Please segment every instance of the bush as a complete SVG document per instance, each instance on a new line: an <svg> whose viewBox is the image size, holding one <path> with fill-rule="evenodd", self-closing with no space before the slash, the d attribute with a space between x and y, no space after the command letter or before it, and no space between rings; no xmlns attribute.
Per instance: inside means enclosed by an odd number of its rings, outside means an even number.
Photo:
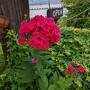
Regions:
<svg viewBox="0 0 90 90"><path fill-rule="evenodd" d="M57 21L57 23L60 27L64 27L67 26L67 17L63 16L64 17L60 17Z"/></svg>
<svg viewBox="0 0 90 90"><path fill-rule="evenodd" d="M89 15L90 11L90 8L89 10L90 6L90 1L88 0L64 0L65 6L68 10L67 17L67 19L69 19L67 22L67 26L71 27L70 26L77 28L90 28L90 13Z"/></svg>
<svg viewBox="0 0 90 90"><path fill-rule="evenodd" d="M75 18L75 20L71 19L73 20L69 20L68 17L60 17L57 22L57 24L61 27L71 27L84 28L82 29L86 28L90 28L90 17L82 18Z"/></svg>
<svg viewBox="0 0 90 90"><path fill-rule="evenodd" d="M81 29L75 29L75 28L62 28L62 36L61 36L61 41L60 42L58 42L58 44L57 44L58 45L50 49L51 52L51 57L53 61L54 61L56 64L54 68L54 70L55 68L58 68L60 73L62 73L60 75L62 75L64 78L63 79L64 81L63 81L64 83L69 83L70 85L67 84L66 86L69 86L69 87L61 86L65 88L68 88L68 90L77 90L78 89L78 90L89 90L90 86L89 86L89 83L90 83L90 76L89 75L90 75L90 49L89 48L90 48L90 39L89 38L90 38L90 31L86 29L83 29L81 30ZM71 81L73 81L73 84L72 83L70 84L70 80L69 77L67 77L66 73L65 73L65 69L67 66L74 63L74 64L77 63L84 66L86 70L86 73L85 74L81 75L79 77L76 78L74 77L73 80L71 80ZM69 82L68 81L67 79L69 79ZM73 87L71 88L71 87ZM64 76L65 75L65 76ZM72 78L71 78L72 79ZM65 80L64 79L65 79ZM62 82L62 81L61 81ZM55 90L55 89L54 90Z"/></svg>
<svg viewBox="0 0 90 90"><path fill-rule="evenodd" d="M54 44L49 50L49 57L50 57L47 62L47 60L43 61L45 62L33 63L30 60L31 51L25 46L22 46L17 43L17 36L16 32L10 31L9 31L7 35L8 39L9 53L8 59L9 63L9 64L3 72L3 73L0 74L0 89L3 90L78 90L89 90L90 88L89 83L90 85L90 48L90 30L85 29L79 30L81 29L69 28L62 28L62 30L61 41L57 43L58 44L54 46ZM73 76L67 75L66 70L67 66L73 63L76 63L84 66L85 68L85 73L78 76Z"/></svg>

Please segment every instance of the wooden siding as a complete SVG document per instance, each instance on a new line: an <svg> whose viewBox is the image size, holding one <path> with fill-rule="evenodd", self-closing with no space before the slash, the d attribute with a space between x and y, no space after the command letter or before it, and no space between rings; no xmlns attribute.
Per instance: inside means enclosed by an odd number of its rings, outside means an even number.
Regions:
<svg viewBox="0 0 90 90"><path fill-rule="evenodd" d="M8 17L11 23L10 22L10 27L13 28L18 28L21 22L24 18L24 14L27 14L29 17L29 5L28 0L0 0L0 15L2 15Z"/></svg>

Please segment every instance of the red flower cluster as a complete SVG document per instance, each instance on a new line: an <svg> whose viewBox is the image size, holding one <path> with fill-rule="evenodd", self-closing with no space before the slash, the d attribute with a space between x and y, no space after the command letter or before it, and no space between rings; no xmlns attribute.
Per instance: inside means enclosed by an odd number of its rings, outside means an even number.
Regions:
<svg viewBox="0 0 90 90"><path fill-rule="evenodd" d="M29 21L25 20L22 22L20 27L18 31L19 33L18 42L19 44L23 44L27 43L29 45L27 46L32 46L39 50L39 49L43 49L48 50L50 43L55 43L60 39L60 35L61 31L59 27L57 26L52 18L42 17L44 16L38 16L38 15L34 17Z"/></svg>
<svg viewBox="0 0 90 90"><path fill-rule="evenodd" d="M74 67L72 66L68 66L67 68L67 72L68 74L72 74L74 71Z"/></svg>
<svg viewBox="0 0 90 90"><path fill-rule="evenodd" d="M68 66L66 70L67 74L71 74L84 73L85 72L85 68L83 66L76 64L71 64L73 65Z"/></svg>
<svg viewBox="0 0 90 90"><path fill-rule="evenodd" d="M85 68L82 66L80 66L77 68L79 73L84 73L85 72Z"/></svg>

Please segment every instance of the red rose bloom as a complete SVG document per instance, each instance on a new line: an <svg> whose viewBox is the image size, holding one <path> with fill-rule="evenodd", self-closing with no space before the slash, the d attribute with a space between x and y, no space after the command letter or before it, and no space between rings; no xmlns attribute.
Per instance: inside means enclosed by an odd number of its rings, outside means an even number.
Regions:
<svg viewBox="0 0 90 90"><path fill-rule="evenodd" d="M74 67L72 66L68 66L66 72L67 70L67 74L72 74L74 71Z"/></svg>
<svg viewBox="0 0 90 90"><path fill-rule="evenodd" d="M84 73L85 72L85 68L83 66L79 66L77 69L79 73Z"/></svg>
<svg viewBox="0 0 90 90"><path fill-rule="evenodd" d="M18 43L21 44L25 44L25 40L26 41L24 37L23 36L19 36L18 39Z"/></svg>

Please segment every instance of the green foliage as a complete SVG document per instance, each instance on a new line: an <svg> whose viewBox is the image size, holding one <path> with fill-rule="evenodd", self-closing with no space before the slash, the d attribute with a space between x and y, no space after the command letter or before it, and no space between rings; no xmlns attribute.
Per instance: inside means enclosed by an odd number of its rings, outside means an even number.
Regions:
<svg viewBox="0 0 90 90"><path fill-rule="evenodd" d="M12 31L9 31L7 35L8 41L8 48L9 46L8 55L8 59L9 63L5 68L0 74L0 90L89 90L90 88L90 48L90 30L85 29L79 30L81 29L69 28L62 28L62 33L60 42L57 43L57 45L53 45L49 50L48 52L44 52L42 49L40 52L35 52L34 48L30 49L25 45L23 46L18 44L17 41L17 36L16 32ZM82 65L85 67L86 71L84 74L81 74L77 76L70 76L66 74L66 68L69 64L73 64L71 63L77 63ZM36 63L32 63L31 60L32 56L37 58L42 58L40 62ZM38 57L37 57L37 53L40 56Z"/></svg>
<svg viewBox="0 0 90 90"><path fill-rule="evenodd" d="M72 26L80 28L90 28L90 1L88 0L64 0L66 8L68 9L67 20L68 18L67 22L67 26Z"/></svg>
<svg viewBox="0 0 90 90"><path fill-rule="evenodd" d="M67 77L65 72L65 69L68 65L73 63L77 63L84 66L86 69L86 73L82 75L78 75L78 77L73 77L73 81L72 78L69 79L74 82L73 83L72 85L71 83L70 87L65 87L65 84L64 86L65 88L69 88L68 90L72 90L71 87L76 90L78 89L79 90L89 90L90 86L89 85L90 82L88 76L89 78L90 76L90 48L89 50L90 46L90 31L86 29L81 29L83 30L72 28L62 28L62 34L61 39L60 43L59 41L57 45L49 49L51 53L51 57L55 64L54 69L57 68L58 68L59 71L61 76L65 77L66 76L66 78L65 79L66 82L69 77L68 76ZM63 87L62 84L61 86ZM70 85L68 85L66 85L68 86ZM54 87L53 85L52 87ZM87 79L88 78L88 81Z"/></svg>
<svg viewBox="0 0 90 90"><path fill-rule="evenodd" d="M49 52L45 52L44 50L39 51L35 51L34 48L29 49L26 45L22 46L24 45L19 45L17 42L17 37L18 37L16 33L12 30L7 33L8 47L9 48L8 51L8 67L7 65L3 72L0 76L1 76L2 82L0 84L0 89L5 90L9 90L7 89L12 90L28 90L26 89L33 90L47 90L48 86L48 79L46 75L46 74L48 70L45 69L45 67L48 67L46 63L47 63L47 59L49 58ZM36 63L32 63L31 61L32 57L38 58L39 59L40 57L41 62ZM41 61L44 60L44 62ZM50 64L51 66L51 61ZM46 56L47 54L47 58ZM3 81L4 79L4 83Z"/></svg>
<svg viewBox="0 0 90 90"><path fill-rule="evenodd" d="M79 0L63 0L65 5L72 4L78 1Z"/></svg>
<svg viewBox="0 0 90 90"><path fill-rule="evenodd" d="M68 17L63 17L65 16L61 17L59 17L61 18L57 20L57 24L61 27L66 27L67 25L67 20L66 22L67 18Z"/></svg>
<svg viewBox="0 0 90 90"><path fill-rule="evenodd" d="M28 49L26 45L24 46L19 45L17 42L17 36L16 32L15 32L11 30L11 32L10 30L7 34L8 46L9 50L8 48L8 64L1 74L0 77L1 75L2 82L0 82L0 90L18 90L16 89L21 90L25 90L26 87L30 87L29 86L28 84L30 83L32 84L34 78L35 78L33 70L34 72L35 70L34 66L31 62L31 56L30 58L31 54L29 48Z"/></svg>

